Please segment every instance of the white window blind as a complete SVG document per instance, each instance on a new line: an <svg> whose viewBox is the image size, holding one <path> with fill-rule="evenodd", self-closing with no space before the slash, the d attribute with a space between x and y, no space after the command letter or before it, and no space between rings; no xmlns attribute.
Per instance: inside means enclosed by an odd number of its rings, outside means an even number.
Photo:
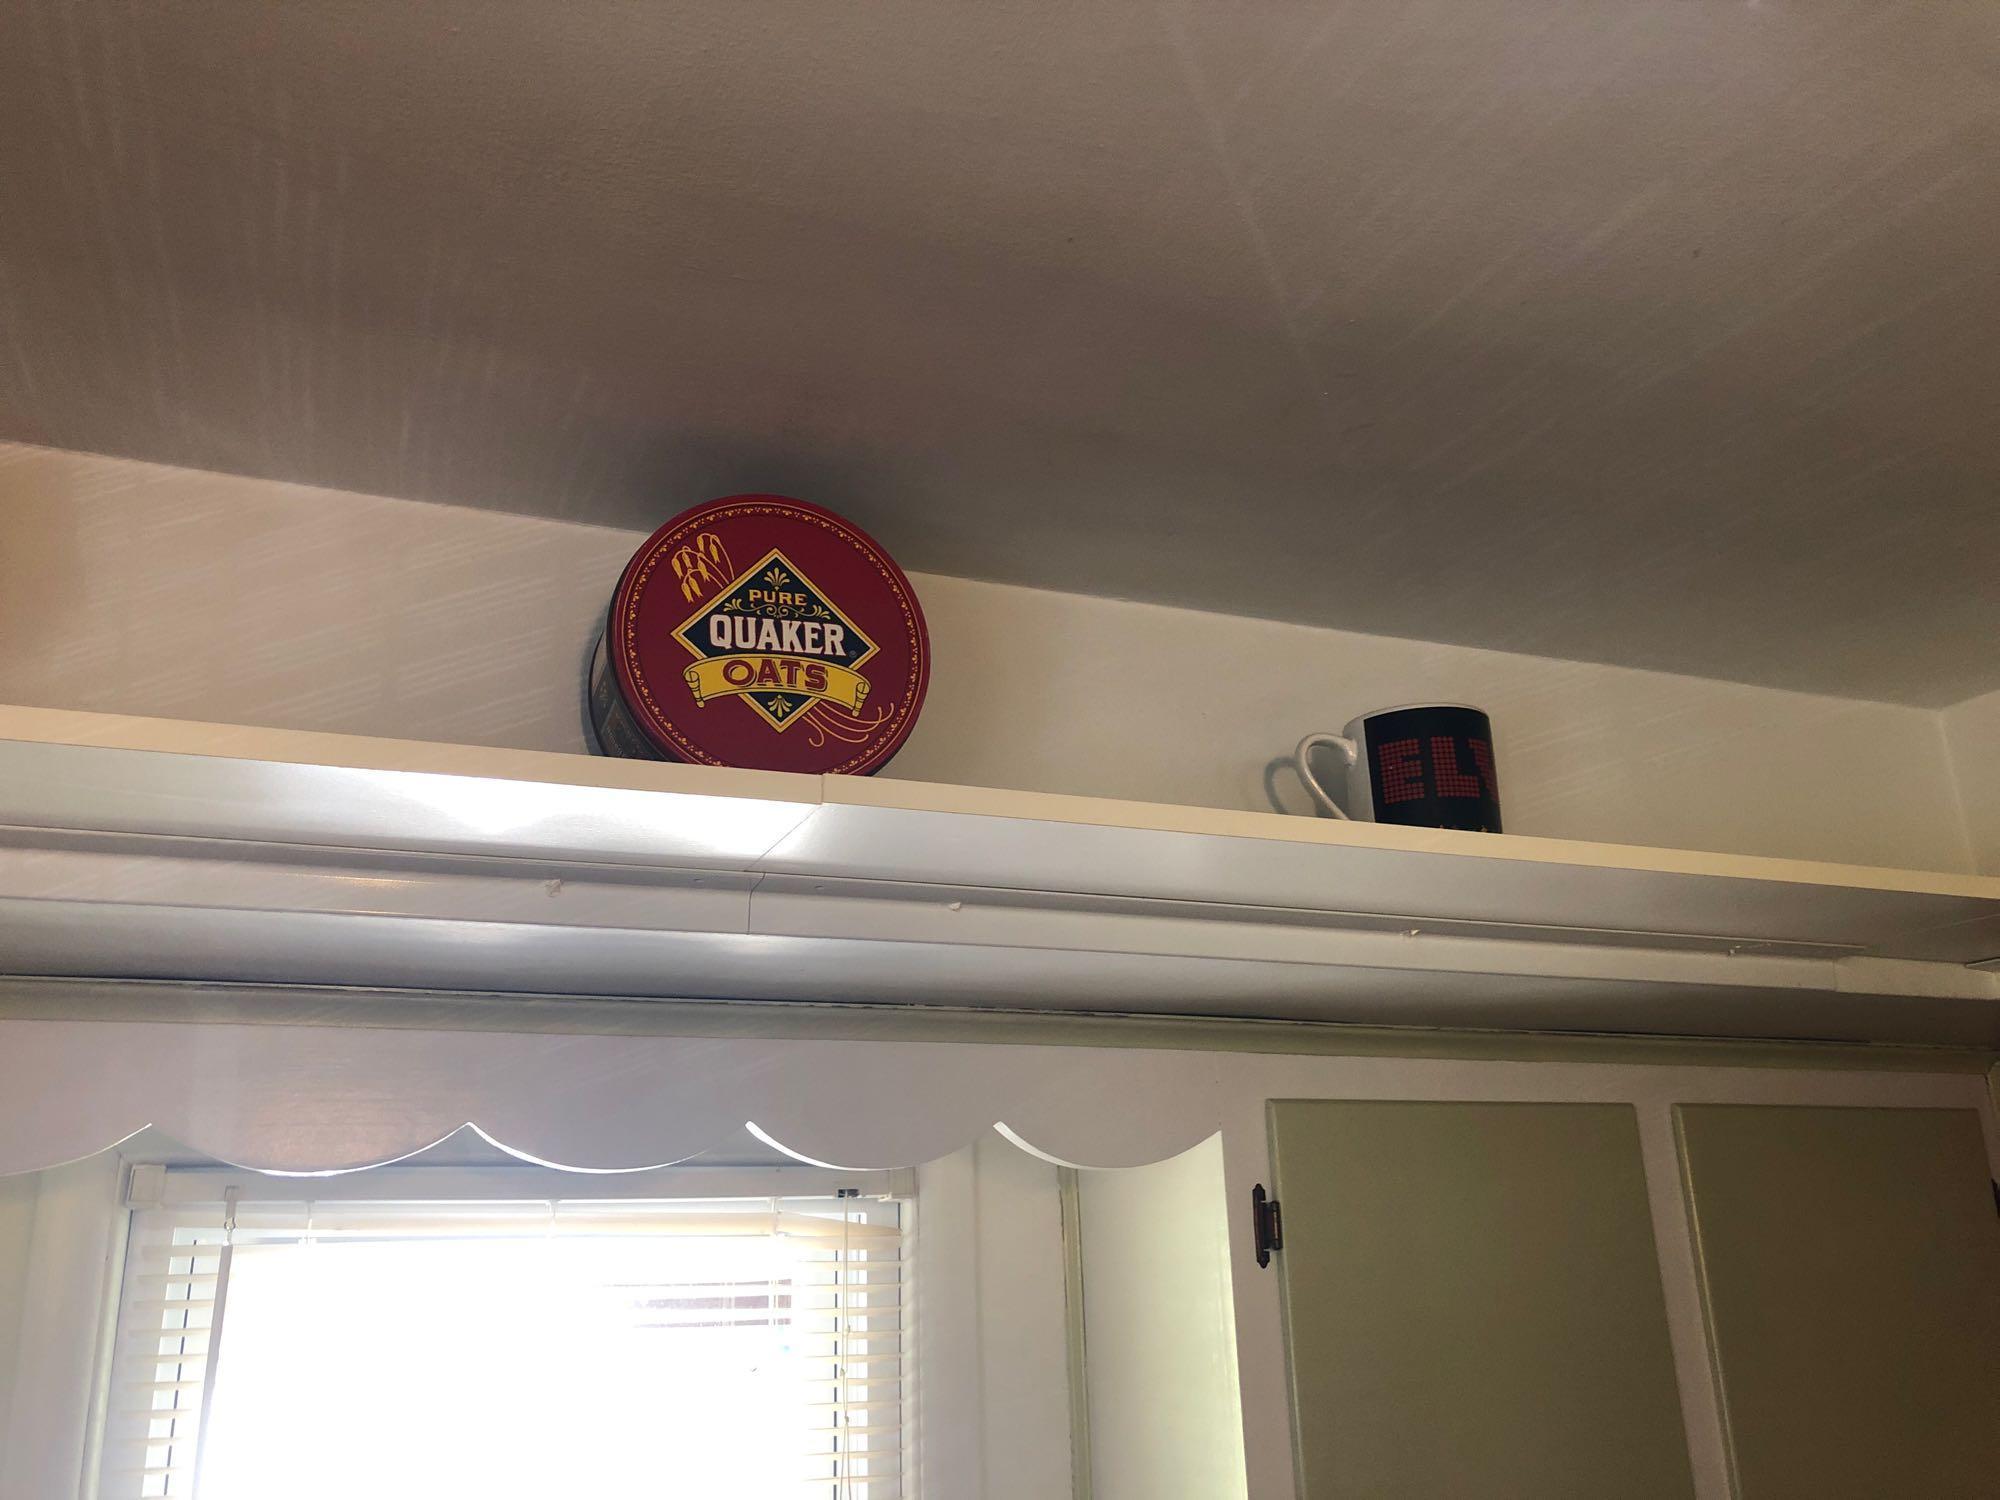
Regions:
<svg viewBox="0 0 2000 1500"><path fill-rule="evenodd" d="M158 1497L414 1500L450 1493L506 1497L676 1495L892 1500L902 1494L905 1343L902 1205L888 1197L496 1201L467 1196L375 1201L238 1200L227 1228L224 1205L177 1181L169 1204L134 1210L104 1433L98 1500Z"/></svg>

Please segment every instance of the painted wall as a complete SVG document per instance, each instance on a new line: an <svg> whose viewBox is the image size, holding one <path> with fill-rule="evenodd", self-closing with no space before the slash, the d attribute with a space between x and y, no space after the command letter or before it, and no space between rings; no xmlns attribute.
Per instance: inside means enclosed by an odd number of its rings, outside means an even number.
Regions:
<svg viewBox="0 0 2000 1500"><path fill-rule="evenodd" d="M1943 712L1942 724L1975 868L1985 874L2000 875L2000 691L1965 701Z"/></svg>
<svg viewBox="0 0 2000 1500"><path fill-rule="evenodd" d="M1355 712L1427 699L1476 702L1494 715L1508 829L1541 835L1956 870L1972 867L1938 715L1929 711L917 574L935 645L933 687L921 724L888 773L900 777L1252 809L1308 810L1284 758L1305 731L1339 728ZM602 609L637 534L0 444L0 701L554 750L581 749L580 683Z"/></svg>
<svg viewBox="0 0 2000 1500"><path fill-rule="evenodd" d="M0 1500L55 1500L78 1493L78 1476L87 1474L91 1405L100 1384L102 1341L110 1326L109 1310L122 1250L121 1157L107 1151L87 1160L4 1181L7 1209L0 1212L0 1308L13 1288L19 1306L8 1341L0 1347L0 1364L11 1372L9 1400L0 1411Z"/></svg>
<svg viewBox="0 0 2000 1500"><path fill-rule="evenodd" d="M1131 1170L1084 1172L1079 1183L1092 1483L1091 1500L1227 1500L1247 1494L1221 1143L1217 1136L1170 1160Z"/></svg>
<svg viewBox="0 0 2000 1500"><path fill-rule="evenodd" d="M917 1493L929 1500L1059 1500L1072 1492L1062 1227L1056 1168L988 1131L974 1145L919 1167L911 1286L912 1328L919 1374L907 1418Z"/></svg>
<svg viewBox="0 0 2000 1500"><path fill-rule="evenodd" d="M42 1173L0 1175L0 1436L9 1433L14 1390L19 1362L20 1333L27 1295L26 1276L31 1252L39 1185Z"/></svg>

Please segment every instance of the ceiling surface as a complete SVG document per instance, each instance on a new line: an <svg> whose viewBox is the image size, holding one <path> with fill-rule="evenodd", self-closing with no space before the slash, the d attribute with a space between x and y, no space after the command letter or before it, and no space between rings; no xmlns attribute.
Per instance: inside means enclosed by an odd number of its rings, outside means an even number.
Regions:
<svg viewBox="0 0 2000 1500"><path fill-rule="evenodd" d="M677 0L0 0L0 438L645 529L693 502L747 488L789 492L847 511L911 568L1931 705L2000 685L2000 7L1987 0L1295 0L1288 4Z"/></svg>

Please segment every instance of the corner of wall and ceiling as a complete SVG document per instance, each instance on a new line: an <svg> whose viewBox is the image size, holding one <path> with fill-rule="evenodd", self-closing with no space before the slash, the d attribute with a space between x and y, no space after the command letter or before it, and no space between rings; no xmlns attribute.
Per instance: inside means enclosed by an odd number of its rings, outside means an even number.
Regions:
<svg viewBox="0 0 2000 1500"><path fill-rule="evenodd" d="M1988 782L1978 779L1983 771L1989 776L2000 764L2000 689L1967 698L1938 710L1938 722L1945 749L1947 778L1966 837L1971 860L1969 868L1977 873L2000 874L2000 800Z"/></svg>
<svg viewBox="0 0 2000 1500"><path fill-rule="evenodd" d="M1985 873L1985 864L1974 831L1965 795L1964 782L1953 737L1948 726L1947 717L1953 708L1962 705L1952 705L1935 710L1932 715L1933 727L1938 738L1943 758L1946 786L1949 794L1963 852L1965 870L1974 873Z"/></svg>

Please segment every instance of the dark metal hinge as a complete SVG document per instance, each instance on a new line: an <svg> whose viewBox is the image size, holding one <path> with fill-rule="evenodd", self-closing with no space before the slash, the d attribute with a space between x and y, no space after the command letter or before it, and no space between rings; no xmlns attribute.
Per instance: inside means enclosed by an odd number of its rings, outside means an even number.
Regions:
<svg viewBox="0 0 2000 1500"><path fill-rule="evenodd" d="M1996 1212L1996 1214L2000 1214L2000 1180L1990 1179L1990 1184L1992 1188Z"/></svg>
<svg viewBox="0 0 2000 1500"><path fill-rule="evenodd" d="M1269 1266L1272 1254L1283 1249L1283 1233L1280 1201L1268 1196L1263 1184L1256 1184L1252 1191L1253 1228L1257 1263L1260 1268Z"/></svg>

